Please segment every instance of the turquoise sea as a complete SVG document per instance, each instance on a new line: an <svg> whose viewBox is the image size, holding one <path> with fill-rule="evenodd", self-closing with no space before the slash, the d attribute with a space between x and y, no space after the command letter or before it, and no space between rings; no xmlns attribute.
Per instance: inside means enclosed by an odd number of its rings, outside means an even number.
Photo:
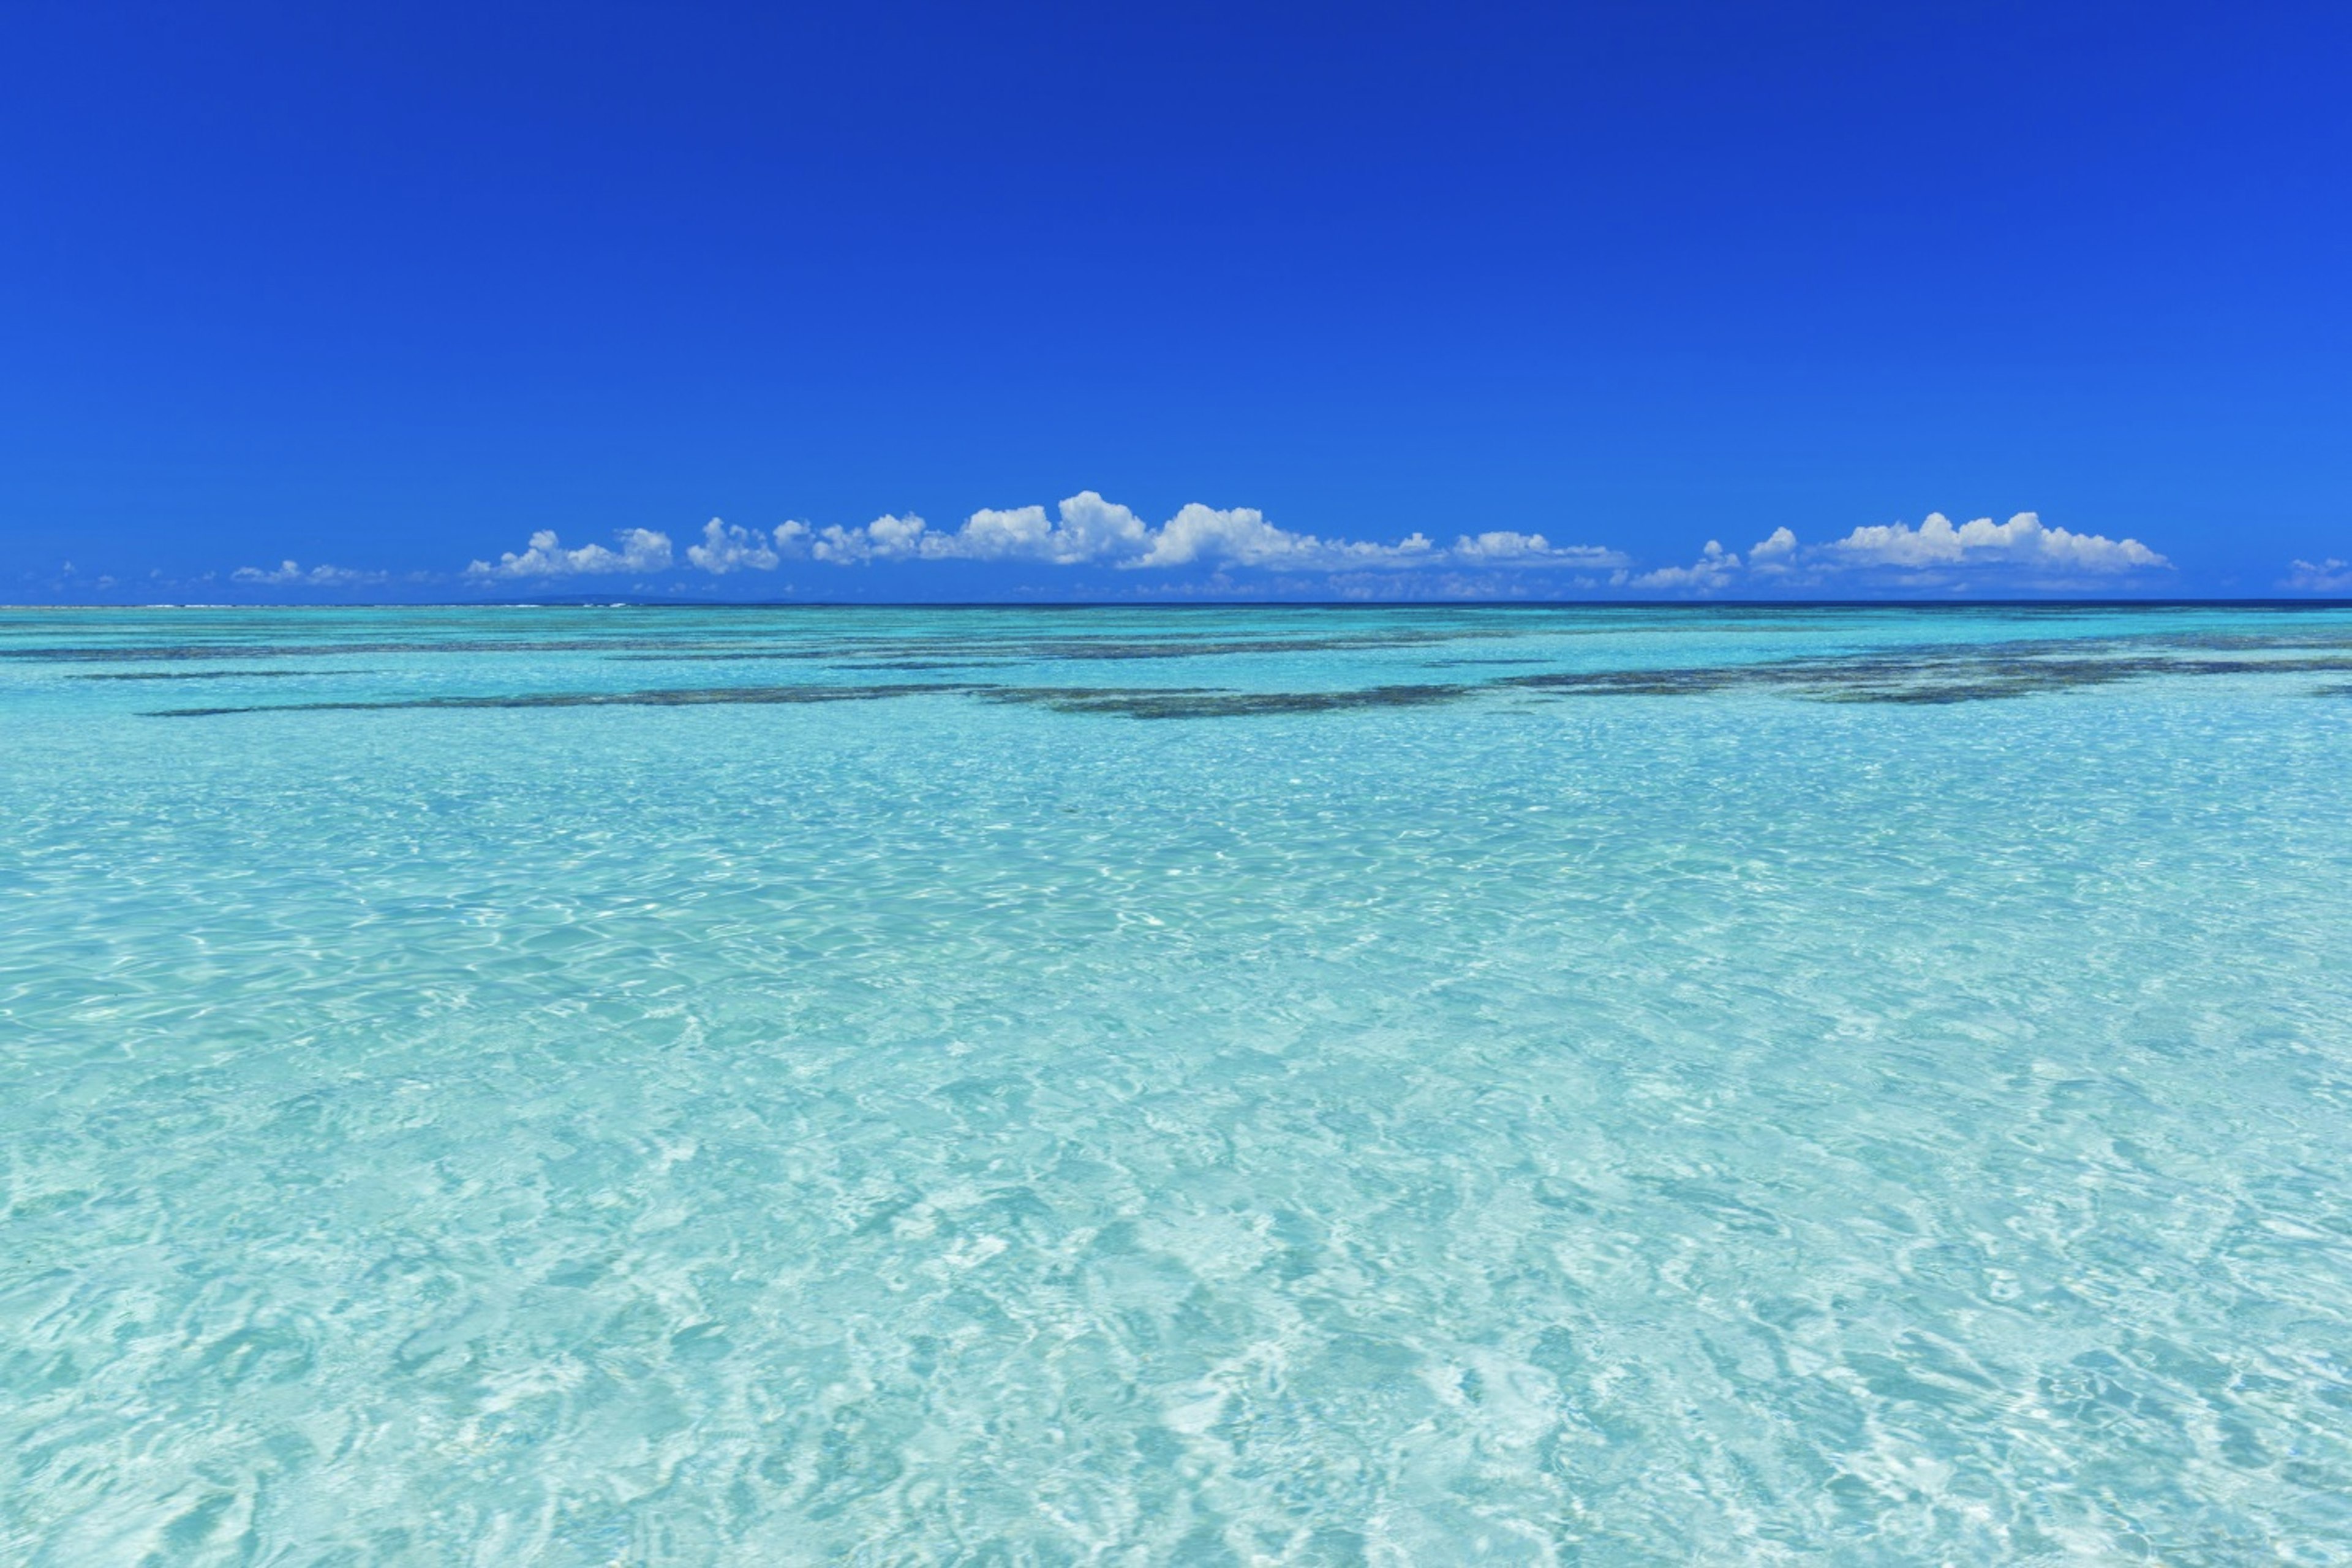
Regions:
<svg viewBox="0 0 2352 1568"><path fill-rule="evenodd" d="M0 626L0 1562L28 1564L2314 1563L2352 1562L2352 611L2327 608L616 609L7 611Z"/></svg>

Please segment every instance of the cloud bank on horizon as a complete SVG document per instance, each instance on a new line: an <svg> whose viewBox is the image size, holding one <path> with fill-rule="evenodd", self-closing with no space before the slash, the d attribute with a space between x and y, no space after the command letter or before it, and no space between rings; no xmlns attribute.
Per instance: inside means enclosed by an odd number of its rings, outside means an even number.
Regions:
<svg viewBox="0 0 2352 1568"><path fill-rule="evenodd" d="M1582 545L1555 546L1542 533L1491 530L1443 547L1418 531L1393 544L1328 539L1280 528L1253 508L1217 509L1195 502L1155 528L1132 510L1088 490L1062 500L1052 516L1043 506L978 510L954 531L934 530L920 516L887 514L861 526L816 528L794 520L764 532L713 519L684 552L689 566L714 575L775 569L786 560L803 559L838 566L908 562L1020 562L1064 566L1094 565L1138 571L1203 566L1327 572L1354 568L1457 563L1536 565L1609 572L1629 569L1632 558L1615 550ZM525 550L471 563L464 574L474 580L514 580L667 570L672 563L672 541L663 533L634 528L619 536L620 549L592 544L567 550L552 530L533 533Z"/></svg>
<svg viewBox="0 0 2352 1568"><path fill-rule="evenodd" d="M630 572L646 574L668 570L673 563L672 543L667 533L634 527L616 533L619 550L593 543L569 550L561 545L557 531L544 529L532 533L523 552L507 552L497 565L478 560L469 564L466 574L478 577L541 578Z"/></svg>
<svg viewBox="0 0 2352 1568"><path fill-rule="evenodd" d="M2352 561L2331 557L2318 562L2297 559L2292 562L2288 574L2277 585L2289 591L2327 595L2352 595Z"/></svg>
<svg viewBox="0 0 2352 1568"><path fill-rule="evenodd" d="M238 584L342 587L389 581L388 573L365 571L322 564L305 570L289 558L274 570L243 566L231 573L231 580Z"/></svg>
<svg viewBox="0 0 2352 1568"><path fill-rule="evenodd" d="M554 529L533 531L522 549L472 562L453 577L283 562L275 567L238 567L228 579L247 587L346 595L372 584L461 582L478 591L626 576L633 590L678 592L698 578L750 580L800 562L832 571L963 563L1107 569L1116 575L1087 579L1085 592L1117 595L1122 578L1137 595L1318 595L1339 598L1512 598L1538 594L1656 598L1962 595L1973 592L2136 594L2178 581L2171 559L2140 541L2045 524L2035 512L1957 522L1937 511L1918 522L1857 525L1843 535L1809 543L1782 525L1740 552L1710 539L1688 563L1643 563L1622 549L1511 528L1459 532L1445 543L1418 531L1393 543L1325 537L1279 527L1256 509L1188 504L1159 525L1089 489L1047 508L979 509L954 529L935 529L917 514L884 514L861 526L815 525L795 519L764 530L711 519L681 546L666 531L636 526L615 531L611 542L566 545ZM2291 595L2352 596L2352 561L2295 559L2273 586ZM1032 582L1022 596L1051 591Z"/></svg>
<svg viewBox="0 0 2352 1568"><path fill-rule="evenodd" d="M1809 545L1784 525L1740 553L1711 540L1691 563L1642 567L1626 552L1596 543L1556 543L1544 533L1506 529L1460 533L1444 545L1418 531L1394 543L1330 539L1278 527L1256 509L1188 504L1156 528L1132 510L1088 489L1061 501L1051 515L1044 506L978 510L955 530L934 530L919 515L886 514L858 527L790 521L764 531L712 519L683 552L686 568L715 577L774 571L791 560L842 568L898 563L986 562L1098 567L1146 574L1180 569L1349 575L1358 584L1421 569L1447 568L1459 584L1465 570L1529 575L1586 590L1699 596L1741 592L1778 594L1841 584L1962 592L1979 583L2034 587L2124 584L2171 570L2169 559L2132 537L2118 539L2046 525L2032 511L1996 524L1989 516L1957 524L1937 512L1916 524L1859 525L1843 537ZM533 532L523 550L469 563L463 576L479 584L672 571L678 557L668 534L638 527L619 531L614 543L565 547L551 529ZM2317 580L2343 564L2296 563L2296 570ZM296 577L240 574L241 580L290 582Z"/></svg>
<svg viewBox="0 0 2352 1568"><path fill-rule="evenodd" d="M1746 586L1794 588L1859 578L1908 587L1965 589L1971 582L1958 573L1967 568L1999 582L2058 585L2170 571L2170 560L2131 537L2119 540L2044 525L2033 512L2020 512L2002 524L1982 517L1957 526L1942 513L1931 513L1916 528L1903 523L1858 526L1843 538L1807 547L1784 525L1749 548L1745 559L1711 540L1691 565L1662 567L1625 578L1633 587L1706 594Z"/></svg>

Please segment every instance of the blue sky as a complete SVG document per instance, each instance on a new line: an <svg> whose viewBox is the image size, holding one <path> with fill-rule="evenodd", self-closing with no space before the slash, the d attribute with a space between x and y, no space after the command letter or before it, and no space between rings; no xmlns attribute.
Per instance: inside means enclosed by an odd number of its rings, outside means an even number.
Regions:
<svg viewBox="0 0 2352 1568"><path fill-rule="evenodd" d="M0 600L446 600L564 595L828 599L2352 594L2352 130L2333 91L2352 29L2335 7L2004 5L933 6L138 6L36 0L12 8L0 84Z"/></svg>

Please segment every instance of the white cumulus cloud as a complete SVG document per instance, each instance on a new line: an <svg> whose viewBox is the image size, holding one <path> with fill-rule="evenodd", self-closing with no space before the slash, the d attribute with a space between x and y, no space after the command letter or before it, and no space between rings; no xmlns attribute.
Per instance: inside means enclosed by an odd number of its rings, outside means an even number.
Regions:
<svg viewBox="0 0 2352 1568"><path fill-rule="evenodd" d="M2169 561L2133 538L2116 540L2044 526L2035 513L2021 512L2000 525L1985 517L1956 526L1941 513L1932 513L1916 529L1898 523L1858 527L1831 546L1839 560L1853 565L1918 568L1978 564L2035 566L2078 573L2113 574L2169 566Z"/></svg>
<svg viewBox="0 0 2352 1568"><path fill-rule="evenodd" d="M2292 590L2326 595L2352 595L2352 562L2331 557L2318 562L2297 559L2291 563L2290 574L2279 585Z"/></svg>
<svg viewBox="0 0 2352 1568"><path fill-rule="evenodd" d="M1504 594L1564 586L1701 595L1748 590L1780 594L1850 583L1964 590L1978 581L2029 588L2058 588L2090 578L2170 569L2168 560L2139 541L2046 526L2034 512L1956 523L1938 512L1918 524L1864 525L1826 542L1804 544L1789 526L1777 526L1741 554L1711 539L1694 561L1641 569L1625 552L1592 544L1563 543L1522 526L1465 530L1443 546L1419 530L1394 543L1327 537L1281 527L1255 508L1187 504L1156 527L1132 509L1087 489L1048 507L981 508L954 529L933 529L917 513L887 513L856 527L789 521L765 531L710 519L678 563L715 575L774 570L787 558L809 558L839 568L889 563L1027 563L1184 574L1172 586L1180 588L1201 570L1321 574L1334 589L1352 583L1367 594L1485 584L1480 593ZM506 579L667 571L675 563L669 535L642 527L618 532L615 545L563 546L553 531L534 531L526 550L469 565L468 577ZM238 582L315 585L383 580L381 575L286 563L276 570L240 569ZM2281 586L2307 593L2352 593L2352 563L2297 560ZM1532 573L1582 574L1536 579Z"/></svg>
<svg viewBox="0 0 2352 1568"><path fill-rule="evenodd" d="M1197 502L1185 505L1153 535L1150 549L1131 564L1140 567L1177 566L1206 560L1246 566L1310 567L1368 563L1386 559L1425 555L1432 546L1418 531L1395 546L1322 539L1276 527L1255 508L1215 509Z"/></svg>
<svg viewBox="0 0 2352 1568"><path fill-rule="evenodd" d="M1088 490L1063 500L1051 513L1042 505L976 510L955 531L933 531L919 516L885 516L861 527L830 526L809 535L812 552L817 560L843 565L897 560L1030 561L1058 565L1098 564L1124 568L1173 568L1195 563L1320 570L1434 560L1444 553L1419 531L1392 545L1322 538L1281 528L1253 508L1219 509L1191 502L1156 529L1131 509ZM1581 556L1567 552L1560 559L1572 563Z"/></svg>
<svg viewBox="0 0 2352 1568"><path fill-rule="evenodd" d="M1444 547L1419 530L1392 543L1327 537L1281 527L1257 509L1189 503L1156 527L1129 508L1086 489L1048 509L1041 505L977 510L954 530L935 530L916 513L886 514L862 525L783 523L767 532L711 518L684 551L684 564L715 575L774 569L787 557L803 557L842 567L896 562L1029 562L1059 566L1095 565L1147 572L1194 567L1340 572L1443 565L1624 571L1633 563L1619 551L1591 545L1555 543L1543 533L1507 528L1463 533ZM674 563L669 535L644 528L620 532L616 548L595 543L567 549L551 530L533 533L525 551L470 563L467 575L477 578L520 578L667 570Z"/></svg>
<svg viewBox="0 0 2352 1568"><path fill-rule="evenodd" d="M1545 534L1505 530L1457 536L1449 552L1454 560L1462 563L1536 564L1596 569L1622 568L1631 565L1630 558L1616 551L1588 545L1553 546Z"/></svg>
<svg viewBox="0 0 2352 1568"><path fill-rule="evenodd" d="M809 538L814 559L837 564L861 563L873 561L907 559L924 552L928 525L921 517L910 513L904 516L887 514L858 529L833 525L815 531Z"/></svg>
<svg viewBox="0 0 2352 1568"><path fill-rule="evenodd" d="M2133 538L2116 540L2044 525L2034 513L2019 513L2003 524L1984 518L1956 525L1940 513L1932 513L1916 528L1901 523L1864 526L1825 544L1807 545L1787 526L1778 526L1742 556L1710 540L1692 564L1664 566L1643 572L1619 571L1610 578L1612 586L1698 594L1731 591L1744 584L1778 591L1896 575L1906 585L1965 589L1979 572L1995 582L2024 586L2057 585L2089 575L2109 575L2170 568L2168 559Z"/></svg>
<svg viewBox="0 0 2352 1568"><path fill-rule="evenodd" d="M1751 572L1775 573L1786 570L1798 552L1799 543L1794 532L1784 525L1778 528L1767 538L1752 546L1748 552L1748 563Z"/></svg>
<svg viewBox="0 0 2352 1568"><path fill-rule="evenodd" d="M333 586L383 582L388 574L381 572L370 572L323 564L303 570L294 560L284 560L278 568L268 570L252 567L240 567L231 573L232 581L260 584Z"/></svg>
<svg viewBox="0 0 2352 1568"><path fill-rule="evenodd" d="M737 570L773 570L780 559L764 537L740 526L727 524L715 517L704 525L702 542L688 545L686 553L690 565L714 574L725 574Z"/></svg>
<svg viewBox="0 0 2352 1568"><path fill-rule="evenodd" d="M960 532L960 548L973 557L982 559L1047 559L1085 560L1087 554L1074 537L1057 529L1043 506L1033 505L1015 509L982 509L973 512ZM950 548L953 535L934 540L935 548Z"/></svg>
<svg viewBox="0 0 2352 1568"><path fill-rule="evenodd" d="M1738 579L1743 564L1739 553L1725 552L1718 541L1707 540L1697 561L1687 566L1668 566L1624 577L1625 585L1642 588L1715 593L1729 586ZM1767 540L1763 548L1771 549L1779 537L1777 532L1773 540Z"/></svg>
<svg viewBox="0 0 2352 1568"><path fill-rule="evenodd" d="M686 552L689 564L714 574L725 574L737 570L772 571L785 555L803 552L809 531L806 523L785 521L768 535L714 518L704 525L702 542L689 545Z"/></svg>
<svg viewBox="0 0 2352 1568"><path fill-rule="evenodd" d="M1031 560L1064 565L1091 563L1127 568L1170 568L1200 563L1250 566L1328 568L1424 556L1433 548L1419 532L1393 546L1323 539L1278 527L1254 508L1216 509L1198 502L1188 504L1156 529L1131 509L1087 489L1059 502L1053 517L1041 506L977 511L955 532L927 534L919 550L926 559Z"/></svg>
<svg viewBox="0 0 2352 1568"><path fill-rule="evenodd" d="M634 527L618 531L619 550L594 543L570 549L562 546L555 530L533 531L524 552L505 552L497 564L476 559L466 570L471 577L514 578L663 571L672 565L672 543L667 533Z"/></svg>
<svg viewBox="0 0 2352 1568"><path fill-rule="evenodd" d="M1030 559L1062 564L1119 561L1137 557L1151 548L1152 530L1133 510L1088 489L1058 503L1057 517L1050 520L1044 507L1034 505L1011 510L983 509L973 513L955 534L933 536L926 552L934 558Z"/></svg>

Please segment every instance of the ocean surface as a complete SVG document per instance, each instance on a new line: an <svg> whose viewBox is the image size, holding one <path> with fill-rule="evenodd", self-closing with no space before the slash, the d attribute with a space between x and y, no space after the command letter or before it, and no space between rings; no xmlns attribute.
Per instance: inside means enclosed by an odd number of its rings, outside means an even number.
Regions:
<svg viewBox="0 0 2352 1568"><path fill-rule="evenodd" d="M2215 609L16 610L0 615L0 1552L8 1564L2312 1563L2352 1562L2352 610Z"/></svg>

